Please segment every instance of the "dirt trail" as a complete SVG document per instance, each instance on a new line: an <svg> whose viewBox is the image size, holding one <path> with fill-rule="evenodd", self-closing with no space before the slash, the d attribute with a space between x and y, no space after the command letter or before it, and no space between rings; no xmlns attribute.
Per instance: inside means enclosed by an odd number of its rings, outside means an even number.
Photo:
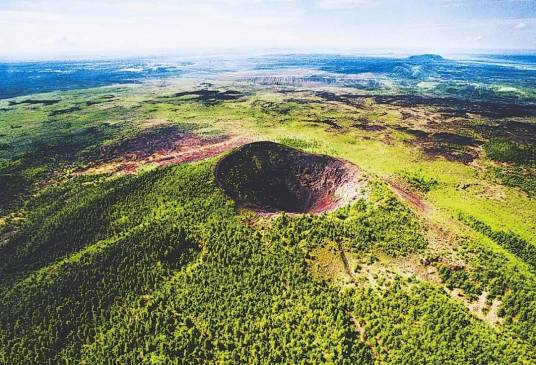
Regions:
<svg viewBox="0 0 536 365"><path fill-rule="evenodd" d="M351 281L355 283L357 279L355 279L351 268L348 260L341 243L339 241L338 244L338 248L342 262L343 262L344 268L346 273L351 280Z"/></svg>
<svg viewBox="0 0 536 365"><path fill-rule="evenodd" d="M399 182L388 179L384 180L399 197L410 204L411 206L415 208L420 212L424 213L428 213L432 212L432 208L429 203L428 203L421 197L417 194L408 190L402 186Z"/></svg>

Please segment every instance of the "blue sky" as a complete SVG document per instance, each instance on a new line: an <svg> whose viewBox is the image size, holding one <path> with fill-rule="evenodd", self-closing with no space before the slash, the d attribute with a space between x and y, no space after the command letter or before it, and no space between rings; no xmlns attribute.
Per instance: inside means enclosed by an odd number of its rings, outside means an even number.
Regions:
<svg viewBox="0 0 536 365"><path fill-rule="evenodd" d="M1 0L0 5L0 58L13 57L43 57L69 55L143 54L148 52L206 50L291 49L296 51L347 52L367 53L376 52L430 52L445 53L476 52L484 50L536 50L536 0L263 0L152 0Z"/></svg>

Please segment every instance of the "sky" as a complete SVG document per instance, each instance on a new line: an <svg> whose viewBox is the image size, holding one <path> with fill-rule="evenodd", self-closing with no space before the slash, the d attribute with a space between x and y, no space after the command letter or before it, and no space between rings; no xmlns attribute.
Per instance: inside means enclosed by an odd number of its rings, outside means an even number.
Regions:
<svg viewBox="0 0 536 365"><path fill-rule="evenodd" d="M457 53L502 50L515 50L536 51L536 0L256 0L22 0L0 0L0 58L28 58L74 56L139 55L163 52L202 52L262 50L291 50L301 52L396 53L404 52Z"/></svg>

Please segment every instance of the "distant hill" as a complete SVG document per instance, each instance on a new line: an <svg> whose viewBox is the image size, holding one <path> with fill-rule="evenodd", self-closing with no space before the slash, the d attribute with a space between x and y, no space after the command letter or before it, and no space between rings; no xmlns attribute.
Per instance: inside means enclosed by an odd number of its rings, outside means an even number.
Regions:
<svg viewBox="0 0 536 365"><path fill-rule="evenodd" d="M445 61L445 60L442 56L434 54L424 54L420 55L414 55L407 58L407 60L414 61L432 61L436 62L441 61Z"/></svg>

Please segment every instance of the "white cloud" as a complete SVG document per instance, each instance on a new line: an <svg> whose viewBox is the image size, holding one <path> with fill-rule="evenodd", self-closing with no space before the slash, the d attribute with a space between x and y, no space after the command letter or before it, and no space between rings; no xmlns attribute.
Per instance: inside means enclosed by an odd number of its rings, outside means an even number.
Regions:
<svg viewBox="0 0 536 365"><path fill-rule="evenodd" d="M194 49L251 49L290 48L298 50L311 49L317 51L326 51L330 49L357 50L369 49L392 50L396 48L455 49L460 47L503 48L535 48L536 30L536 14L524 13L517 17L480 16L456 15L460 10L441 8L442 4L468 4L470 0L436 0L425 3L421 0L407 0L403 2L392 0L128 0L0 0L0 56L26 54L65 54L70 53L103 55L119 52L137 54L155 51L186 51Z"/></svg>
<svg viewBox="0 0 536 365"><path fill-rule="evenodd" d="M440 0L441 6L447 8L457 8L461 7L464 2L463 0Z"/></svg>
<svg viewBox="0 0 536 365"><path fill-rule="evenodd" d="M225 0L203 1L194 3L165 0L158 0L151 4L140 0L132 0L116 2L106 2L99 0L91 2L75 0L59 7L57 3L50 6L39 2L21 3L6 10L0 10L0 42L3 46L0 53L44 53L48 52L69 53L89 52L102 54L113 51L144 52L154 50L178 50L200 48L244 47L257 45L274 46L293 39L286 36L297 21L295 12L287 11L278 14L270 9L266 9L247 11L242 8L250 6L256 7L267 6L266 1L255 5L244 0ZM282 7L286 7L290 4L289 0L271 0L270 4L278 3Z"/></svg>
<svg viewBox="0 0 536 365"><path fill-rule="evenodd" d="M352 9L362 7L371 7L378 6L381 2L378 0L316 0L315 5L316 8L326 10L341 10Z"/></svg>
<svg viewBox="0 0 536 365"><path fill-rule="evenodd" d="M477 42L481 41L484 37L480 35L475 35L477 36L469 36L465 38L467 40L465 41L473 42Z"/></svg>

